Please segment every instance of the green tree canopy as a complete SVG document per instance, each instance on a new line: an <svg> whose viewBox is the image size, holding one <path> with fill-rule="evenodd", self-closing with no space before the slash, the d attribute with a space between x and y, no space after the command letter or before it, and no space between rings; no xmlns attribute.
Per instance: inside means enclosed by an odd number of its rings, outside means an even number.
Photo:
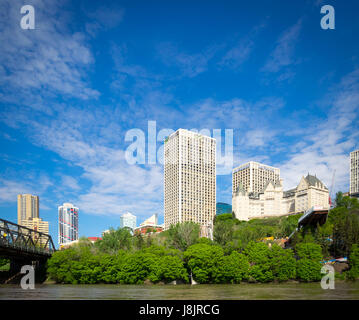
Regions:
<svg viewBox="0 0 359 320"><path fill-rule="evenodd" d="M168 239L169 245L177 249L184 251L190 246L196 243L199 239L199 235L200 229L199 225L193 222L186 222L182 223L178 223L175 225L171 225L168 231Z"/></svg>

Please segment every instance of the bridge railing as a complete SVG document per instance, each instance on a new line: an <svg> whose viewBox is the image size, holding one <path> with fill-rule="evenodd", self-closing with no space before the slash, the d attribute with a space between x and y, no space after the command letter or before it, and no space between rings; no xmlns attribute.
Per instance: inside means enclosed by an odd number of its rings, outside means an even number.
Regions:
<svg viewBox="0 0 359 320"><path fill-rule="evenodd" d="M55 251L55 247L52 240L51 236L47 234L19 225L3 219L0 219L0 246L12 248L17 249L31 253L50 255Z"/></svg>

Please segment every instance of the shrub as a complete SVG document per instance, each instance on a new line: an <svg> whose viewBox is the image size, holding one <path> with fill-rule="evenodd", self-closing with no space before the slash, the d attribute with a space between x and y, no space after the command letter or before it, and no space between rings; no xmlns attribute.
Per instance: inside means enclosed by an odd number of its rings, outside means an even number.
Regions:
<svg viewBox="0 0 359 320"><path fill-rule="evenodd" d="M307 259L320 262L323 259L322 252L320 245L313 243L300 243L295 248L298 258L303 259Z"/></svg>
<svg viewBox="0 0 359 320"><path fill-rule="evenodd" d="M318 281L322 278L321 272L321 268L322 266L319 261L312 260L307 258L304 258L297 261L297 276L299 280L307 282L314 281Z"/></svg>
<svg viewBox="0 0 359 320"><path fill-rule="evenodd" d="M235 251L233 251L230 255L224 256L223 260L222 273L221 271L223 277L221 282L228 283L239 283L243 280L248 279L250 266L248 260L246 256Z"/></svg>
<svg viewBox="0 0 359 320"><path fill-rule="evenodd" d="M356 244L352 245L352 246L349 258L349 262L350 268L348 272L345 274L347 274L347 278L351 280L355 280L355 279L359 278L359 246Z"/></svg>
<svg viewBox="0 0 359 320"><path fill-rule="evenodd" d="M184 257L187 264L192 273L194 279L200 283L211 283L209 282L217 283L222 281L223 275L223 250L220 246L216 245L211 245L201 243L190 246L184 253Z"/></svg>

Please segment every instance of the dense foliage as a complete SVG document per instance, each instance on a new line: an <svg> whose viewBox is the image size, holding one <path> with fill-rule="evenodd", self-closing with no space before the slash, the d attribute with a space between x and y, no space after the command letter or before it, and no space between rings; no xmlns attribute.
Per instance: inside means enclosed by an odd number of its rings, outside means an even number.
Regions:
<svg viewBox="0 0 359 320"><path fill-rule="evenodd" d="M354 244L359 244L359 202L357 198L343 197L342 192L338 192L336 198L336 207L329 211L328 218L325 224L321 226L313 226L304 228L295 234L292 243L295 248L297 244L304 243L315 243L321 246L323 256L326 258L333 257L348 257Z"/></svg>
<svg viewBox="0 0 359 320"><path fill-rule="evenodd" d="M257 282L280 281L286 281L290 279L296 279L296 263L292 249L284 249L274 243L270 248L265 243L251 241L243 252L233 250L228 253L219 245L208 239L202 238L182 252L178 249L172 249L159 245L153 245L139 249L126 250L120 249L115 253L109 253L98 249L104 245L94 245L90 242L83 239L76 245L64 250L55 252L48 262L48 273L51 279L59 283L83 284L104 283L140 284L146 281L167 283L177 280L187 283L192 275L193 279L200 283L239 283L243 281Z"/></svg>
<svg viewBox="0 0 359 320"><path fill-rule="evenodd" d="M321 262L329 258L345 256L349 257L349 269L342 278L355 279L359 277L359 201L337 193L336 208L330 210L327 221L324 225L304 228L294 234L291 243L292 249L284 249L272 239L288 237L296 228L300 215L276 218L254 219L247 222L235 219L232 214L222 214L214 219L213 240L199 237L199 226L191 221L172 226L169 230L157 234L153 233L132 235L129 229L113 229L94 244L84 238L77 245L62 251L57 251L48 262L48 275L58 283L117 283L138 284L146 282L157 283L167 283L177 280L186 283L192 278L198 283L225 283L285 281L292 280L307 281L317 281L321 279Z"/></svg>
<svg viewBox="0 0 359 320"><path fill-rule="evenodd" d="M5 258L0 258L0 271L7 271L10 267L10 260L9 260Z"/></svg>
<svg viewBox="0 0 359 320"><path fill-rule="evenodd" d="M352 247L352 249L349 257L350 269L347 273L347 278L353 280L359 278L359 246L356 244L355 243Z"/></svg>

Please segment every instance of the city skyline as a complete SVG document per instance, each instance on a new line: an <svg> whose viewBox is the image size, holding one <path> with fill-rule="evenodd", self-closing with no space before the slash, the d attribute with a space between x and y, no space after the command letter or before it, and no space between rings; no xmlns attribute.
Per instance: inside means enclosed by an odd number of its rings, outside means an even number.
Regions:
<svg viewBox="0 0 359 320"><path fill-rule="evenodd" d="M201 3L191 6L182 2L165 2L158 5L142 4L141 10L127 5L78 1L74 3L49 3L39 0L36 4L36 30L21 30L19 22L21 0L0 4L1 21L0 36L7 45L0 48L0 188L0 210L2 218L16 222L16 194L32 193L41 197L40 217L50 223L50 234L57 240L58 206L65 201L75 204L81 211L80 235L94 236L111 226L117 227L124 212L133 212L141 222L154 212L159 214L159 223L163 223L163 167L159 162L151 163L149 157L151 133L148 124L156 122L157 133L166 128L222 130L222 141L225 129L233 130L233 168L250 160L280 168L285 190L295 187L302 176L310 172L317 175L329 188L335 171L334 191L349 191L349 153L359 148L358 110L359 106L359 45L348 31L358 32L359 26L355 14L359 8L358 2L335 2L336 16L336 30L320 29L320 3L279 1L242 3L229 0L228 5ZM134 140L126 141L126 133L136 128L145 135L145 164L129 164L124 155ZM216 201L231 204L232 178L230 173L217 175ZM163 145L162 139L154 142L155 151Z"/></svg>

